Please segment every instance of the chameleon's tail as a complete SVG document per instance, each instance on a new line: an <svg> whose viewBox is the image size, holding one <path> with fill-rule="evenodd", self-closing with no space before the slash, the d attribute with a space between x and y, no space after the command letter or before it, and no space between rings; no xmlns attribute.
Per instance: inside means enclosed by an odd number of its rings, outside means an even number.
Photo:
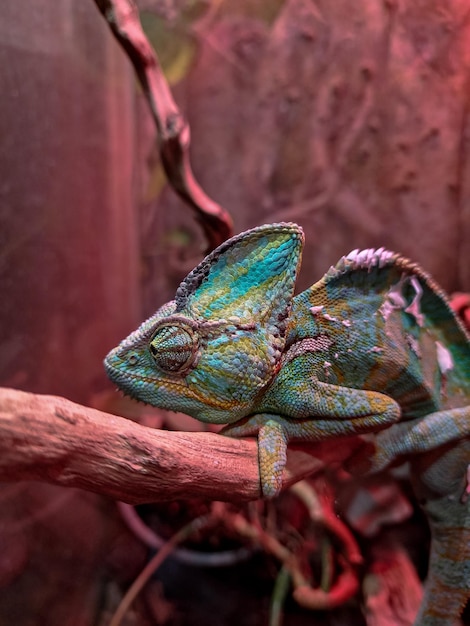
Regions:
<svg viewBox="0 0 470 626"><path fill-rule="evenodd" d="M429 487L444 482L450 489L448 494L436 497L428 496L424 505L431 525L432 539L428 578L426 582L425 594L414 626L451 626L462 623L458 620L470 596L470 496L467 492L468 486L467 477L470 460L470 441L466 440L456 449L450 450L440 457L424 455L427 468L422 466L419 470L424 480L418 489L429 494Z"/></svg>

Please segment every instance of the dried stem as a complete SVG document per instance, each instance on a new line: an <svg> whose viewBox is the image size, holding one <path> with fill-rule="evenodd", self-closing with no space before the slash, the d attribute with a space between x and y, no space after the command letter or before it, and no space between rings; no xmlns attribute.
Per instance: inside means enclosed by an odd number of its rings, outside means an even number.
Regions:
<svg viewBox="0 0 470 626"><path fill-rule="evenodd" d="M112 32L127 54L133 65L146 97L158 132L162 162L170 183L177 192L192 208L205 233L209 246L208 251L214 248L232 235L232 221L228 212L207 196L194 178L189 159L190 133L189 126L176 105L155 53L141 27L138 9L132 0L95 0L96 5L106 20Z"/></svg>
<svg viewBox="0 0 470 626"><path fill-rule="evenodd" d="M181 529L167 542L163 546L153 557L147 564L128 590L122 600L111 620L109 626L120 626L128 610L140 592L164 561L180 543L205 526L210 520L210 516L202 516L190 522Z"/></svg>

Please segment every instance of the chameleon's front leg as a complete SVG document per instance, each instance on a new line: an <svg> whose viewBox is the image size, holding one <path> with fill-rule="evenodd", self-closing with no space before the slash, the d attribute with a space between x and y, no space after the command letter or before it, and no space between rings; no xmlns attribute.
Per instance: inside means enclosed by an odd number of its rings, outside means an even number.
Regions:
<svg viewBox="0 0 470 626"><path fill-rule="evenodd" d="M282 488L282 475L286 463L288 439L283 418L276 415L260 413L246 418L224 428L223 433L237 437L249 436L257 434L258 438L258 458L261 487L263 497L272 498L278 495Z"/></svg>
<svg viewBox="0 0 470 626"><path fill-rule="evenodd" d="M332 438L377 431L388 426L400 418L400 409L397 403L387 396L376 392L349 388L311 381L309 391L284 404L283 409L287 416L269 413L258 413L241 420L224 428L223 433L237 437L257 435L260 477L263 497L270 498L277 496L282 488L282 476L286 461L287 445L290 440L310 442L321 441ZM289 417L289 411L294 412L294 417Z"/></svg>

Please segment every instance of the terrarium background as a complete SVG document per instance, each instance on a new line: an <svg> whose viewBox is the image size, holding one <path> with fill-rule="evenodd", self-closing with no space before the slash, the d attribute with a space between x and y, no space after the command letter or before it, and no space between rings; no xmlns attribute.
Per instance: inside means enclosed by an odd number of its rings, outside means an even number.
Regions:
<svg viewBox="0 0 470 626"><path fill-rule="evenodd" d="M299 288L307 287L352 248L386 246L420 262L448 291L470 291L470 162L469 158L470 12L466 0L339 0L227 1L221 3L140 1L143 22L157 50L174 93L192 128L192 168L205 191L233 214L236 232L270 220L297 220L305 229L307 240ZM157 154L153 124L129 63L91 1L3 1L0 30L0 384L40 393L53 393L87 404L109 387L100 364L105 353L160 304L170 298L182 277L201 259L204 241L188 210L167 185ZM146 552L122 528L110 503L90 494L65 491L45 485L1 485L0 490L0 624L95 624L104 580L134 577Z"/></svg>

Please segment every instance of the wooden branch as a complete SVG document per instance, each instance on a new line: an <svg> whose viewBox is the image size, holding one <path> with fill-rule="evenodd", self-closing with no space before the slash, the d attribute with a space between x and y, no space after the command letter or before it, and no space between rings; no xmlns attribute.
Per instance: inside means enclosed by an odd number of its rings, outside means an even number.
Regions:
<svg viewBox="0 0 470 626"><path fill-rule="evenodd" d="M38 395L0 387L0 481L38 480L64 486L77 487L133 504L176 499L201 498L230 501L254 500L260 497L260 487L257 457L257 445L255 440L237 440L212 433L163 431L142 426L130 420L78 405L60 397ZM286 487L311 473L322 469L325 463L339 462L349 456L354 449L356 440L350 439L347 445L339 445L338 441L289 451L284 480Z"/></svg>
<svg viewBox="0 0 470 626"><path fill-rule="evenodd" d="M106 20L112 32L125 51L133 65L149 105L158 133L162 162L170 183L175 190L192 208L205 233L209 245L208 252L232 235L233 226L231 217L228 212L206 195L194 177L189 160L190 128L177 106L174 100L155 53L141 26L137 7L132 0L95 0L96 5Z"/></svg>

